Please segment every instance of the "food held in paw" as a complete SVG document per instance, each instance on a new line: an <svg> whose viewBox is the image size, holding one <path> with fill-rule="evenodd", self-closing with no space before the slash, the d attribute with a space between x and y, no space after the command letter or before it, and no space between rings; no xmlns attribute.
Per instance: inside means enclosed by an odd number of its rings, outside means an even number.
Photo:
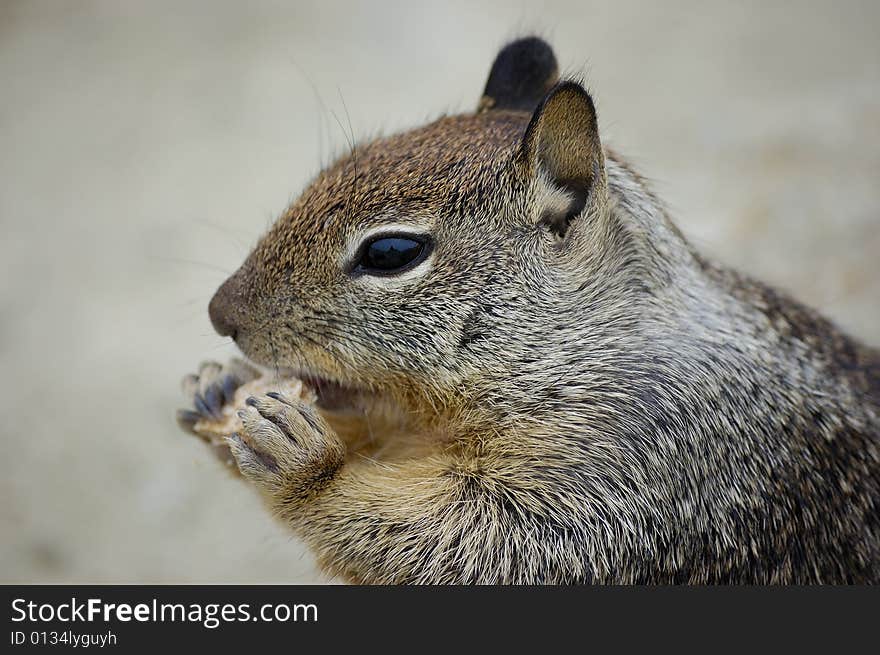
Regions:
<svg viewBox="0 0 880 655"><path fill-rule="evenodd" d="M216 445L225 444L225 438L234 432L239 432L242 428L242 421L237 415L238 410L244 408L247 398L251 396L263 395L270 391L278 392L291 398L299 398L303 396L303 386L300 380L292 378L281 379L269 377L261 377L244 384L236 389L232 403L227 403L222 409L220 418L201 417L193 426L195 433Z"/></svg>

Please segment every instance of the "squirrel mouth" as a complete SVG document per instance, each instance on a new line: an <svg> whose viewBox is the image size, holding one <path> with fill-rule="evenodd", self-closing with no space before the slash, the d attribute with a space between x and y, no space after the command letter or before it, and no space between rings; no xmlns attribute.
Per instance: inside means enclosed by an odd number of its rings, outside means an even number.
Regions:
<svg viewBox="0 0 880 655"><path fill-rule="evenodd" d="M364 395L363 390L340 383L336 381L300 372L296 376L302 381L304 386L312 392L315 398L314 403L317 407L323 410L335 412L355 411L359 409L360 401Z"/></svg>

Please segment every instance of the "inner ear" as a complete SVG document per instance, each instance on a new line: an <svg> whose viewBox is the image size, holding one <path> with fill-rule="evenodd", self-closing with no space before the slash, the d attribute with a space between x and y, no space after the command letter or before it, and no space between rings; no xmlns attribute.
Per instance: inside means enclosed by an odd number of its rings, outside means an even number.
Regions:
<svg viewBox="0 0 880 655"><path fill-rule="evenodd" d="M604 161L595 108L591 96L577 82L567 81L555 86L542 101L534 113L523 138L521 155L529 175L540 177L552 188L542 200L544 204L540 220L559 236L564 236L573 220L583 212L592 199L602 197L596 192L605 185Z"/></svg>
<svg viewBox="0 0 880 655"><path fill-rule="evenodd" d="M539 223L545 226L553 233L561 238L565 236L573 220L583 212L587 204L588 192L586 188L576 184L562 186L554 181L542 201L542 207Z"/></svg>

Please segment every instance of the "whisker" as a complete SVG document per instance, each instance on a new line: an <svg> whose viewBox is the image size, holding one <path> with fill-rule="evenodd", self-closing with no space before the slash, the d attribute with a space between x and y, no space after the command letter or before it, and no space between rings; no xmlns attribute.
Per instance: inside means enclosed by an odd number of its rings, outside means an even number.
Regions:
<svg viewBox="0 0 880 655"><path fill-rule="evenodd" d="M250 251L250 245L241 239L247 234L243 231L235 231L227 227L211 221L197 218L192 222L211 229L229 239L239 248L246 252ZM249 240L252 236L248 234Z"/></svg>
<svg viewBox="0 0 880 655"><path fill-rule="evenodd" d="M349 142L353 163L354 173L349 197L353 199L357 193L359 177L358 174L358 163L356 141L352 126L350 115L340 87L337 87L337 91L343 106L346 116L348 124L350 136ZM348 218L351 219L351 212L347 210Z"/></svg>
<svg viewBox="0 0 880 655"><path fill-rule="evenodd" d="M325 168L328 164L331 156L329 152L325 154L325 147L330 151L330 126L327 116L330 112L320 93L316 84L313 79L303 67L296 61L292 59L290 61L312 90L313 96L318 106L318 139L319 161L321 168Z"/></svg>
<svg viewBox="0 0 880 655"><path fill-rule="evenodd" d="M213 271L222 273L227 277L232 274L230 271L209 263L193 260L155 255L146 255L149 259L153 259L170 263L191 265L204 267Z"/></svg>

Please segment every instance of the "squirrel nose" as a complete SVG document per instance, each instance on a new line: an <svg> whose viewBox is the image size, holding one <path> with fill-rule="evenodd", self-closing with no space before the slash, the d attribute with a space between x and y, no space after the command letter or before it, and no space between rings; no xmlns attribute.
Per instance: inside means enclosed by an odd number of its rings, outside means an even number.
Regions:
<svg viewBox="0 0 880 655"><path fill-rule="evenodd" d="M209 304L208 311L211 322L216 332L221 336L227 336L235 340L239 332L239 328L235 321L236 313L233 301L234 295L234 277L230 277L216 291Z"/></svg>

